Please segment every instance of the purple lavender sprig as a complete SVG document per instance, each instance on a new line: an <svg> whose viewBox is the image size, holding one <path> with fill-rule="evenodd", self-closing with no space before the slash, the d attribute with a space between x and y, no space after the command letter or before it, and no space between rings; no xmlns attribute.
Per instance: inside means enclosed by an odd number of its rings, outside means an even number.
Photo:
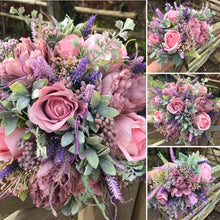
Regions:
<svg viewBox="0 0 220 220"><path fill-rule="evenodd" d="M94 17L94 15L90 17L81 31L82 34L84 39L91 33L92 26L96 19L96 14Z"/></svg>
<svg viewBox="0 0 220 220"><path fill-rule="evenodd" d="M58 77L55 73L54 71L49 65L43 57L40 56L36 58L38 59L33 59L30 61L30 65L33 71L33 75L37 78L35 79L40 79L47 78L50 83L54 83L58 81Z"/></svg>
<svg viewBox="0 0 220 220"><path fill-rule="evenodd" d="M170 155L172 162L176 162L174 161L176 160L174 152L172 147L169 148L170 152Z"/></svg>
<svg viewBox="0 0 220 220"><path fill-rule="evenodd" d="M5 177L6 177L14 172L18 169L19 169L18 161L16 161L18 160L14 161L10 164L6 166L3 170L0 171L0 179L4 178Z"/></svg>
<svg viewBox="0 0 220 220"><path fill-rule="evenodd" d="M69 76L73 79L71 80L75 83L74 84L77 82L80 82L82 78L83 72L85 71L87 63L88 63L87 57L83 57L85 58L82 58L78 66L75 70L71 71L73 70L70 70L70 74Z"/></svg>
<svg viewBox="0 0 220 220"><path fill-rule="evenodd" d="M108 188L109 190L117 200L123 201L123 198L119 187L116 179L114 176L106 175L105 179L107 182Z"/></svg>
<svg viewBox="0 0 220 220"><path fill-rule="evenodd" d="M87 79L93 84L95 84L95 81L99 79L101 72L102 71L97 71L97 72L89 74L90 75L85 78Z"/></svg>

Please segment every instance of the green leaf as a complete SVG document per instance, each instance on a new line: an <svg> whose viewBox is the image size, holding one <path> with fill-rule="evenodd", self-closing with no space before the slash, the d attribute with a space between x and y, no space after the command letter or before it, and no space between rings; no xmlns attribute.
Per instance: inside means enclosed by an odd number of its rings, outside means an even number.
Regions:
<svg viewBox="0 0 220 220"><path fill-rule="evenodd" d="M45 86L47 86L48 82L48 80L46 79L40 79L36 81L35 81L33 85L33 90L38 89L40 89L44 87Z"/></svg>
<svg viewBox="0 0 220 220"><path fill-rule="evenodd" d="M178 53L175 53L173 57L174 61L176 66L179 66L183 61Z"/></svg>
<svg viewBox="0 0 220 220"><path fill-rule="evenodd" d="M16 115L12 112L8 111L2 111L4 112L0 112L0 119L11 117L15 116Z"/></svg>
<svg viewBox="0 0 220 220"><path fill-rule="evenodd" d="M129 18L127 18L124 25L123 29L126 30L134 30L135 24L133 20Z"/></svg>
<svg viewBox="0 0 220 220"><path fill-rule="evenodd" d="M92 114L89 112L86 119L91 122L95 121L94 120Z"/></svg>
<svg viewBox="0 0 220 220"><path fill-rule="evenodd" d="M72 45L78 48L79 47L79 43L78 40L72 40Z"/></svg>
<svg viewBox="0 0 220 220"><path fill-rule="evenodd" d="M90 102L91 108L93 109L99 104L100 100L100 96L98 92L96 91L94 91L93 95Z"/></svg>
<svg viewBox="0 0 220 220"><path fill-rule="evenodd" d="M62 209L62 213L66 216L72 215L71 214L71 203L67 203L69 204L63 206Z"/></svg>
<svg viewBox="0 0 220 220"><path fill-rule="evenodd" d="M67 132L69 133L66 133L62 136L61 141L61 146L64 147L69 145L74 142L74 136L71 132Z"/></svg>
<svg viewBox="0 0 220 220"><path fill-rule="evenodd" d="M13 93L18 94L27 94L28 93L27 89L20 83L16 82L14 83L10 86L9 87Z"/></svg>
<svg viewBox="0 0 220 220"><path fill-rule="evenodd" d="M101 95L100 98L100 102L106 105L107 107L109 105L111 97L110 95Z"/></svg>
<svg viewBox="0 0 220 220"><path fill-rule="evenodd" d="M79 131L78 134L78 138L79 144L84 144L85 142L85 136L83 132L81 131Z"/></svg>
<svg viewBox="0 0 220 220"><path fill-rule="evenodd" d="M24 190L26 191L21 191L19 194L19 199L20 197L21 201L25 201L25 200L27 197L29 190Z"/></svg>
<svg viewBox="0 0 220 220"><path fill-rule="evenodd" d="M6 129L5 130L5 135L7 136L9 135L16 129L19 118L15 116L16 117L13 117L5 118Z"/></svg>
<svg viewBox="0 0 220 220"><path fill-rule="evenodd" d="M85 169L84 174L84 175L88 176L92 173L93 169L92 165L91 167L90 164L88 164Z"/></svg>
<svg viewBox="0 0 220 220"><path fill-rule="evenodd" d="M74 215L79 211L80 207L80 205L74 200L72 200L71 205L71 214Z"/></svg>
<svg viewBox="0 0 220 220"><path fill-rule="evenodd" d="M106 105L100 104L96 109L97 113L101 116L105 117L107 116L111 118L116 117L118 114L119 116L119 113L116 109L109 107L104 106Z"/></svg>
<svg viewBox="0 0 220 220"><path fill-rule="evenodd" d="M117 27L118 29L122 29L123 27L124 22L120 20L118 20L117 22L116 20L115 27Z"/></svg>
<svg viewBox="0 0 220 220"><path fill-rule="evenodd" d="M95 151L90 148L87 149L87 154L86 158L89 163L92 167L96 169L97 168L99 163L99 159Z"/></svg>
<svg viewBox="0 0 220 220"><path fill-rule="evenodd" d="M99 163L101 168L106 174L114 176L116 175L116 170L112 163L107 160L100 158L100 162Z"/></svg>
<svg viewBox="0 0 220 220"><path fill-rule="evenodd" d="M18 100L17 103L16 107L20 110L22 110L28 106L30 101L30 98L26 97L23 96L23 97Z"/></svg>
<svg viewBox="0 0 220 220"><path fill-rule="evenodd" d="M27 140L31 137L31 132L25 133L25 131L22 135L22 139Z"/></svg>
<svg viewBox="0 0 220 220"><path fill-rule="evenodd" d="M116 58L120 58L120 55L118 51L114 48L110 50L112 51L111 52Z"/></svg>
<svg viewBox="0 0 220 220"><path fill-rule="evenodd" d="M97 169L93 169L90 175L93 180L96 181L97 181L100 175L100 168L98 167Z"/></svg>
<svg viewBox="0 0 220 220"><path fill-rule="evenodd" d="M41 92L40 89L35 89L32 94L32 99L36 99L40 97L41 96Z"/></svg>
<svg viewBox="0 0 220 220"><path fill-rule="evenodd" d="M74 30L73 33L74 34L78 36L80 38L82 38L82 34L81 31L77 30Z"/></svg>
<svg viewBox="0 0 220 220"><path fill-rule="evenodd" d="M97 136L91 136L93 137L86 138L86 143L90 145L96 145L101 143L102 139L102 138L96 135Z"/></svg>
<svg viewBox="0 0 220 220"><path fill-rule="evenodd" d="M99 157L110 153L110 148L108 148L106 147L105 149L98 152L98 155Z"/></svg>

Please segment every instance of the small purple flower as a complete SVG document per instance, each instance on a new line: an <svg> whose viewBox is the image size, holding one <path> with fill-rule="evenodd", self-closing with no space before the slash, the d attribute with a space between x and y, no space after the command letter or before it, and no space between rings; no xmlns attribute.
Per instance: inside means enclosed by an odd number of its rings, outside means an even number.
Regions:
<svg viewBox="0 0 220 220"><path fill-rule="evenodd" d="M0 179L4 178L16 171L18 169L19 169L18 161L16 161L18 160L14 161L10 164L5 167L5 168L0 171Z"/></svg>
<svg viewBox="0 0 220 220"><path fill-rule="evenodd" d="M91 33L91 30L92 26L96 19L96 14L94 17L94 15L90 17L81 31L82 34L84 39Z"/></svg>

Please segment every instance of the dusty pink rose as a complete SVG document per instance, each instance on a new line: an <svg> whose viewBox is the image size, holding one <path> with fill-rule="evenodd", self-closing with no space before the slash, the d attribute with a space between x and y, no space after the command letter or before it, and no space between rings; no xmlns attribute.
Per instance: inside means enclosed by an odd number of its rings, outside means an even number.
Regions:
<svg viewBox="0 0 220 220"><path fill-rule="evenodd" d="M162 94L169 97L170 97L179 95L180 89L180 87L178 83L177 84L173 82L171 83L169 83L168 86L167 85L164 89L163 87Z"/></svg>
<svg viewBox="0 0 220 220"><path fill-rule="evenodd" d="M193 89L193 85L192 85L188 83L187 83L183 85L182 86L181 88L184 93L187 89L188 90Z"/></svg>
<svg viewBox="0 0 220 220"><path fill-rule="evenodd" d="M197 176L196 175L195 179L197 182L203 181L201 182L209 183L211 178L211 169L210 165L206 164L208 163L204 163L200 165L199 164L199 168L200 168L202 172Z"/></svg>
<svg viewBox="0 0 220 220"><path fill-rule="evenodd" d="M0 161L8 162L8 161L16 159L22 154L22 152L18 150L18 142L21 138L24 131L24 129L20 129L16 128L10 135L6 136L5 135L5 128L0 127Z"/></svg>
<svg viewBox="0 0 220 220"><path fill-rule="evenodd" d="M162 112L160 111L156 111L154 114L154 120L158 122L164 122L165 120L165 113L167 112L163 111Z"/></svg>
<svg viewBox="0 0 220 220"><path fill-rule="evenodd" d="M176 140L179 136L180 138L180 131L178 127L179 126L174 126L170 124L170 125L167 126L166 131L166 138L172 140Z"/></svg>
<svg viewBox="0 0 220 220"><path fill-rule="evenodd" d="M51 86L46 86L41 89L41 95L38 100L34 103L30 109L29 113L29 117L30 121L39 126L43 130L49 133L58 130L64 130L68 128L67 124L67 120L71 117L84 113L86 108L86 103L81 102L75 99L72 91L68 90L63 84L58 82Z"/></svg>
<svg viewBox="0 0 220 220"><path fill-rule="evenodd" d="M105 46L107 43L103 35L101 34L93 34L95 35L91 35L83 44L83 46L89 49L93 49L98 52L99 51L101 51L101 48L96 44L97 40L98 40L104 44ZM107 50L107 54L110 53L110 50L114 48L115 49L119 52L120 56L120 57L125 58L127 57L127 52L126 48L122 43L121 47L118 47L115 43L111 42L110 45L109 52ZM93 57L90 52L89 55L90 60L91 60L95 57ZM110 41L110 40L111 39L107 40Z"/></svg>
<svg viewBox="0 0 220 220"><path fill-rule="evenodd" d="M159 45L158 44L162 43L162 41L160 37L159 37L157 33L151 32L150 31L148 38L151 43L155 44Z"/></svg>
<svg viewBox="0 0 220 220"><path fill-rule="evenodd" d="M199 96L194 100L193 104L194 104L197 111L200 112L205 112L207 113L211 111L212 109L213 111L213 104L212 100L207 98L206 96L202 95L200 96Z"/></svg>
<svg viewBox="0 0 220 220"><path fill-rule="evenodd" d="M168 30L165 35L165 45L164 50L170 52L175 52L178 48L180 44L181 40L181 36L179 32L174 30Z"/></svg>
<svg viewBox="0 0 220 220"><path fill-rule="evenodd" d="M55 47L54 50L56 55L57 53L63 58L65 58L77 56L79 53L79 49L84 42L83 38L79 38L77 35L71 34L73 35L69 35L60 41L59 42ZM74 46L73 43L73 41L78 41L78 46Z"/></svg>
<svg viewBox="0 0 220 220"><path fill-rule="evenodd" d="M167 106L167 110L172 114L178 114L185 108L184 103L181 98L175 98L171 100L171 101Z"/></svg>
<svg viewBox="0 0 220 220"><path fill-rule="evenodd" d="M110 69L107 74L102 81L102 94L107 95L111 95L110 105L115 108L121 113L125 114L133 112L137 112L145 108L146 104L146 82L145 77L139 74L135 74L130 71L129 69L125 68L121 64L119 65L113 65Z"/></svg>
<svg viewBox="0 0 220 220"><path fill-rule="evenodd" d="M168 201L168 192L165 190L164 189L160 190L157 194L156 197L159 203L163 204L164 206Z"/></svg>
<svg viewBox="0 0 220 220"><path fill-rule="evenodd" d="M173 10L168 11L165 15L165 17L171 21L171 22L176 23L178 21L179 13L180 12Z"/></svg>
<svg viewBox="0 0 220 220"><path fill-rule="evenodd" d="M128 161L135 161L144 160L146 157L146 122L145 118L134 113L131 113L127 115L121 115L117 117L115 121L116 125L116 129L117 133L119 136L117 143L120 149L123 153L125 157Z"/></svg>
<svg viewBox="0 0 220 220"><path fill-rule="evenodd" d="M31 76L32 74L31 69L24 64L23 65L23 71L22 68L22 64L18 61L12 58L10 58L4 60L0 67L0 76L2 81L4 82L11 83L16 81L23 84L30 84L31 80Z"/></svg>
<svg viewBox="0 0 220 220"><path fill-rule="evenodd" d="M18 44L16 48L14 50L15 59L20 61L26 65L26 66L30 67L30 61L31 59L35 59L39 56L43 57L50 65L51 63L51 50L45 41L41 39L35 43L32 43L30 39L31 38L21 38L21 40L22 42Z"/></svg>
<svg viewBox="0 0 220 220"><path fill-rule="evenodd" d="M189 23L190 31L190 33L194 36L194 40L195 40L197 44L202 45L204 45L207 41L209 36L208 29L210 27L208 23L205 21L201 21L194 17Z"/></svg>
<svg viewBox="0 0 220 220"><path fill-rule="evenodd" d="M33 180L29 182L30 195L32 199L34 204L38 207L42 206L46 207L57 206L62 207L68 198L72 196L76 183L80 177L80 176L75 167L70 164L66 165L65 169L63 169L58 166L51 160L46 160L42 165L37 172Z"/></svg>
<svg viewBox="0 0 220 220"><path fill-rule="evenodd" d="M191 207L195 205L198 201L198 200L195 194L193 193L192 193L189 195L188 196L185 200L186 204L186 207Z"/></svg>
<svg viewBox="0 0 220 220"><path fill-rule="evenodd" d="M203 112L201 113L197 113L194 119L194 124L199 128L197 129L204 130L208 130L211 124L211 119L209 115Z"/></svg>

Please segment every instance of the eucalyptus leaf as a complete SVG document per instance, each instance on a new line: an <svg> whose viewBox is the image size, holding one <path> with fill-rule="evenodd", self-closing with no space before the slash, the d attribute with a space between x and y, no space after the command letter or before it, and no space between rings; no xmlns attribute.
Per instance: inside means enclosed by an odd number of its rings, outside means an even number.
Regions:
<svg viewBox="0 0 220 220"><path fill-rule="evenodd" d="M35 89L32 94L32 99L36 99L40 97L41 96L41 92L40 89Z"/></svg>
<svg viewBox="0 0 220 220"><path fill-rule="evenodd" d="M6 126L5 131L5 135L7 136L9 135L16 129L19 118L15 116L13 117L5 118L5 122Z"/></svg>
<svg viewBox="0 0 220 220"><path fill-rule="evenodd" d="M81 131L79 131L78 134L78 140L80 144L84 144L85 142L85 136L83 132Z"/></svg>
<svg viewBox="0 0 220 220"><path fill-rule="evenodd" d="M96 91L94 91L93 95L90 102L91 108L93 109L99 104L100 100L100 96L98 92Z"/></svg>
<svg viewBox="0 0 220 220"><path fill-rule="evenodd" d="M104 117L108 117L107 116L111 118L116 117L116 116L120 114L119 113L116 109L109 107L104 106L106 105L101 104L97 106L96 110L99 115Z"/></svg>
<svg viewBox="0 0 220 220"><path fill-rule="evenodd" d="M118 20L117 22L116 20L115 27L117 27L118 29L122 29L123 27L124 22L120 20Z"/></svg>
<svg viewBox="0 0 220 220"><path fill-rule="evenodd" d="M90 145L94 145L101 144L102 140L102 138L96 135L97 136L94 136L86 138L86 143Z"/></svg>
<svg viewBox="0 0 220 220"><path fill-rule="evenodd" d="M20 98L17 102L16 106L19 110L23 110L24 109L28 106L30 102L30 98L28 97L23 96L23 97Z"/></svg>
<svg viewBox="0 0 220 220"><path fill-rule="evenodd" d="M66 133L62 136L61 141L61 146L64 147L69 145L74 142L74 136L71 132L67 132L69 133Z"/></svg>
<svg viewBox="0 0 220 220"><path fill-rule="evenodd" d="M127 18L124 25L123 29L126 30L134 30L135 24L133 20L129 18Z"/></svg>
<svg viewBox="0 0 220 220"><path fill-rule="evenodd" d="M27 89L20 83L16 82L11 85L9 87L13 93L18 94L27 94L28 93Z"/></svg>
<svg viewBox="0 0 220 220"><path fill-rule="evenodd" d="M100 175L100 168L98 167L97 169L93 169L90 175L93 180L96 181L97 181Z"/></svg>
<svg viewBox="0 0 220 220"><path fill-rule="evenodd" d="M86 158L89 163L92 167L96 169L98 167L99 163L99 159L95 151L90 148L87 149L87 154Z"/></svg>
<svg viewBox="0 0 220 220"><path fill-rule="evenodd" d="M88 176L92 173L93 169L93 167L89 164L88 164L85 169L84 174L84 175Z"/></svg>
<svg viewBox="0 0 220 220"><path fill-rule="evenodd" d="M48 84L48 80L46 79L40 79L36 81L35 81L32 88L34 88L32 90L34 91L36 89L40 89L47 85Z"/></svg>
<svg viewBox="0 0 220 220"><path fill-rule="evenodd" d="M79 211L80 207L80 205L74 200L72 200L71 205L71 214L74 215Z"/></svg>
<svg viewBox="0 0 220 220"><path fill-rule="evenodd" d="M114 176L116 175L116 170L112 163L107 160L100 158L100 162L99 163L101 168L106 174Z"/></svg>

